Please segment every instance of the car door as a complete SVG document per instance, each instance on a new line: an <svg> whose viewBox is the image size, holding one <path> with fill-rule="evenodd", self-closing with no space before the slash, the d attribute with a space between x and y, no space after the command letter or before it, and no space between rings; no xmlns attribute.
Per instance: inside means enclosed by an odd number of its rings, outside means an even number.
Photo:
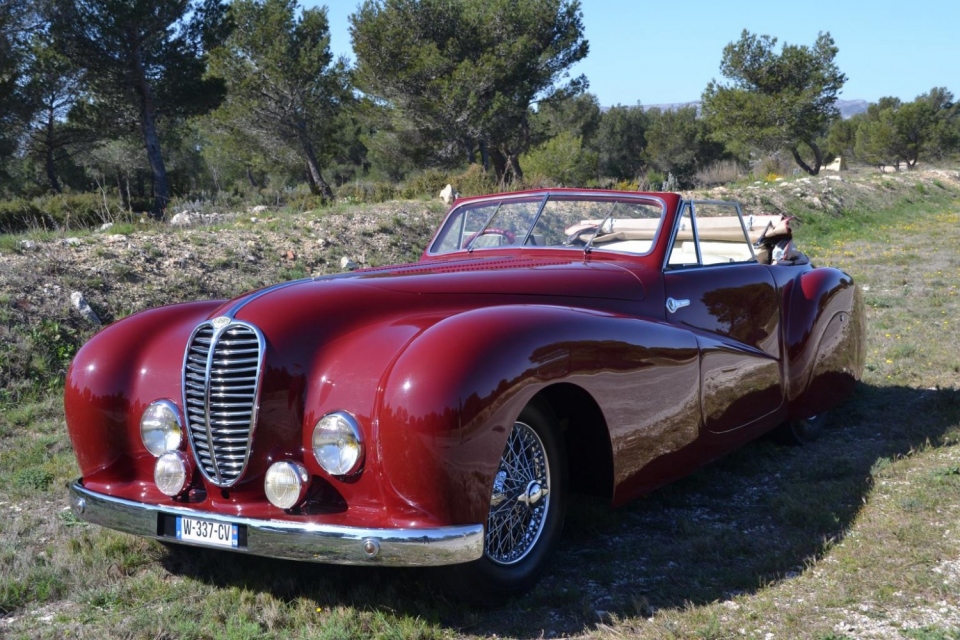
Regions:
<svg viewBox="0 0 960 640"><path fill-rule="evenodd" d="M779 294L769 269L756 261L750 239L753 231L745 224L738 205L731 203L701 201L684 203L671 237L671 244L664 265L665 316L668 322L691 329L697 337L701 353L701 401L705 427L709 432L724 433L750 426L765 426L763 419L776 412L783 403L780 327L781 317Z"/></svg>

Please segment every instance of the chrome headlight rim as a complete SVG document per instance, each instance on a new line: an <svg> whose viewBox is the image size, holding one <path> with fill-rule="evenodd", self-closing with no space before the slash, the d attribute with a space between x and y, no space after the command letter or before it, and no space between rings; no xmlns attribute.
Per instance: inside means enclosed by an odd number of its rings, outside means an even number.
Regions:
<svg viewBox="0 0 960 640"><path fill-rule="evenodd" d="M268 501L273 505L286 511L300 506L305 499L309 488L310 475L304 466L298 462L284 460L272 463L264 476L264 491ZM280 487L283 491L278 491L278 483L285 485ZM292 487L295 491L289 491Z"/></svg>
<svg viewBox="0 0 960 640"><path fill-rule="evenodd" d="M180 450L184 439L183 422L179 408L174 402L168 399L160 399L150 403L141 415L140 424L140 434L142 443L149 453L158 459L166 452ZM165 412L169 413L165 417L173 419L157 425L156 423L162 420L161 416L155 416L154 412ZM175 425L175 429L168 429L171 422ZM153 426L147 422L152 422Z"/></svg>
<svg viewBox="0 0 960 640"><path fill-rule="evenodd" d="M338 478L346 478L358 474L362 469L365 456L365 448L359 423L353 415L343 410L338 410L326 414L318 420L312 432L311 447L315 460L326 473Z"/></svg>
<svg viewBox="0 0 960 640"><path fill-rule="evenodd" d="M189 458L180 451L167 451L157 458L154 470L154 482L160 492L169 497L176 497L181 495L189 489L191 483L192 469Z"/></svg>

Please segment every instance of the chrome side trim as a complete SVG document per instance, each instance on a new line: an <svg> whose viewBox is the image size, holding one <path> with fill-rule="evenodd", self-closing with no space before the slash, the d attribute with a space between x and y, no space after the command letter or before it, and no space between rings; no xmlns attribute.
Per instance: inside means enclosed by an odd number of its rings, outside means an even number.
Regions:
<svg viewBox="0 0 960 640"><path fill-rule="evenodd" d="M285 559L336 564L391 566L434 566L464 563L478 559L483 555L484 535L482 524L418 529L375 529L225 516L178 506L156 506L108 496L87 490L78 480L69 485L70 502L73 512L84 521L127 533L174 543L188 544L159 534L160 515L193 517L215 522L243 525L247 531L247 548L234 550L241 553Z"/></svg>

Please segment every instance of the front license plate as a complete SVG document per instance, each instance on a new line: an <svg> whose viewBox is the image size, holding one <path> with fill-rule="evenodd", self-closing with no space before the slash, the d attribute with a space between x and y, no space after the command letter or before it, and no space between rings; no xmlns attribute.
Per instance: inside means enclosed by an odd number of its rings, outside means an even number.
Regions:
<svg viewBox="0 0 960 640"><path fill-rule="evenodd" d="M177 515L176 522L176 538L185 541L196 542L209 545L238 548L238 526L234 524L215 522Z"/></svg>

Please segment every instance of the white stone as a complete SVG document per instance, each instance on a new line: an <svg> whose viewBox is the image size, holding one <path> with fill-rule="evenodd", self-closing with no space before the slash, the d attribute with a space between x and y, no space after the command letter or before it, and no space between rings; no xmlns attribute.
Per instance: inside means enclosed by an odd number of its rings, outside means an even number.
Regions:
<svg viewBox="0 0 960 640"><path fill-rule="evenodd" d="M822 170L829 171L839 172L842 171L847 170L847 165L845 161L842 156L838 156L834 161L829 164L824 166Z"/></svg>
<svg viewBox="0 0 960 640"><path fill-rule="evenodd" d="M451 184L447 184L441 192L440 191L439 197L445 204L450 205L460 196Z"/></svg>
<svg viewBox="0 0 960 640"><path fill-rule="evenodd" d="M343 256L340 261L340 266L341 270L348 271L356 270L360 266L354 261L347 256Z"/></svg>
<svg viewBox="0 0 960 640"><path fill-rule="evenodd" d="M173 226L190 226L194 224L198 221L199 216L190 212L179 212L170 219L170 224Z"/></svg>
<svg viewBox="0 0 960 640"><path fill-rule="evenodd" d="M99 231L104 232L102 231L106 231L110 229L114 226L114 223L110 222L108 222L103 224L99 227Z"/></svg>
<svg viewBox="0 0 960 640"><path fill-rule="evenodd" d="M92 309L85 299L81 292L77 291L71 293L71 301L73 305L84 318L95 325L100 326L101 322L96 313Z"/></svg>

